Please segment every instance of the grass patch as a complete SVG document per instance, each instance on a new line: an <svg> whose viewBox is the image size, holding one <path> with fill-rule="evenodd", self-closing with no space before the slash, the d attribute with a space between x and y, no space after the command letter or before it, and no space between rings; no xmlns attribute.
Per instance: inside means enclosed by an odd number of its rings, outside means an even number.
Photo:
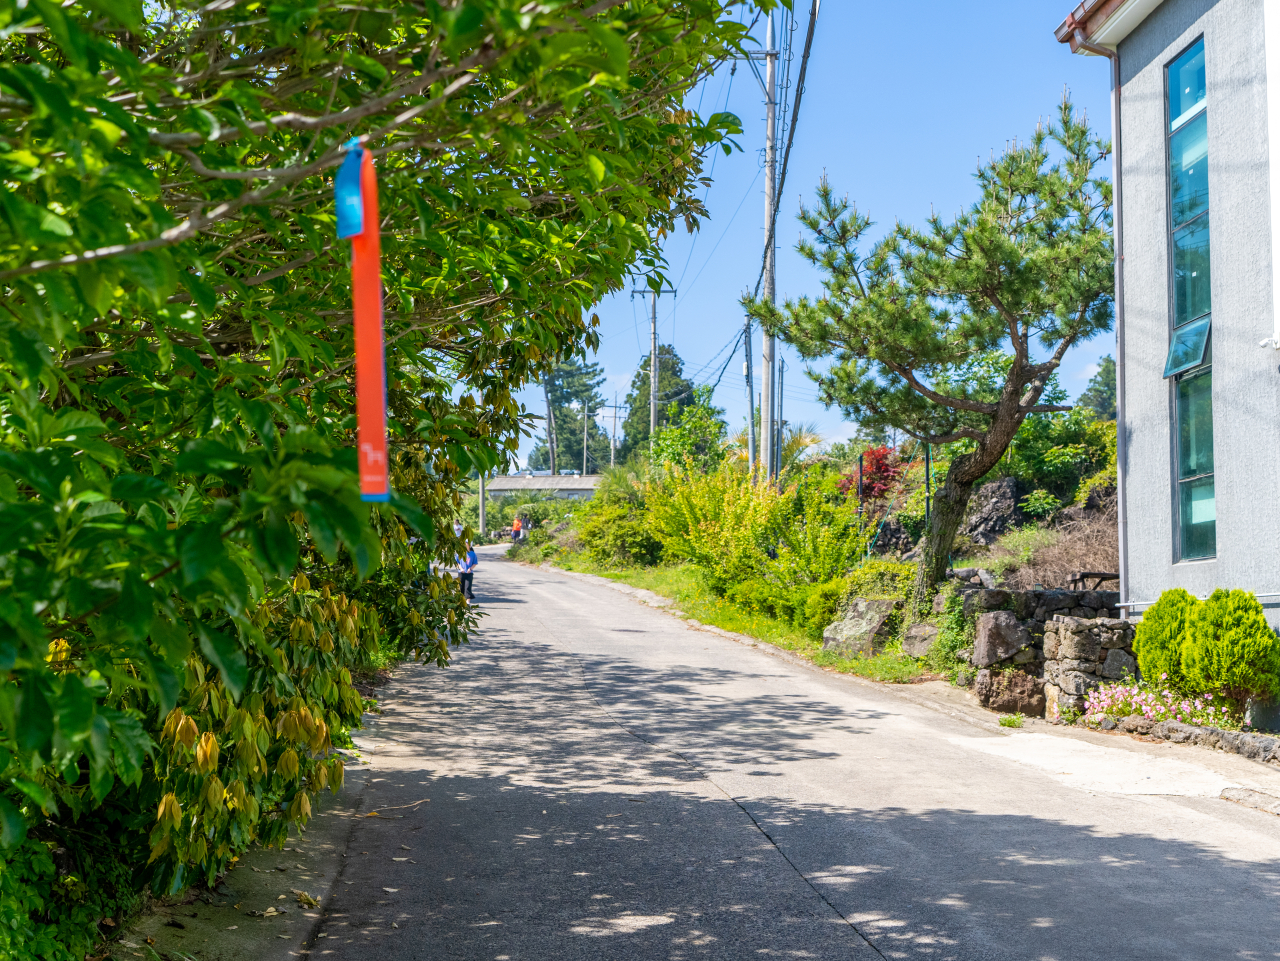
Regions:
<svg viewBox="0 0 1280 961"><path fill-rule="evenodd" d="M853 674L886 683L910 683L927 672L920 661L899 651L890 650L870 658L846 658L822 649L822 642L811 638L789 624L764 614L748 611L715 594L703 584L695 569L687 565L614 569L599 568L583 555L562 555L553 562L564 569L593 574L653 592L674 601L682 613L702 623L745 635L798 654L818 665L842 673Z"/></svg>
<svg viewBox="0 0 1280 961"><path fill-rule="evenodd" d="M998 722L1000 726L1010 728L1021 728L1025 719L1023 714L1019 713L1001 716Z"/></svg>

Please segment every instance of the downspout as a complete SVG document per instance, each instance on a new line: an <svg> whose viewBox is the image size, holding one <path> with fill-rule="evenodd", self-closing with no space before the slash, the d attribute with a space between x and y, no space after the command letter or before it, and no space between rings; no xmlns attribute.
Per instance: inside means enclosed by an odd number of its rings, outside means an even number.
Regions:
<svg viewBox="0 0 1280 961"><path fill-rule="evenodd" d="M1119 52L1088 41L1082 29L1077 26L1074 36L1077 48L1105 57L1111 62L1112 70L1113 218L1113 239L1115 262L1115 290L1114 297L1116 328L1117 370L1117 495L1120 613L1126 619L1130 609L1128 603L1129 588L1128 563L1126 476L1127 472L1127 441L1125 427L1125 363L1124 276L1121 137L1121 81Z"/></svg>

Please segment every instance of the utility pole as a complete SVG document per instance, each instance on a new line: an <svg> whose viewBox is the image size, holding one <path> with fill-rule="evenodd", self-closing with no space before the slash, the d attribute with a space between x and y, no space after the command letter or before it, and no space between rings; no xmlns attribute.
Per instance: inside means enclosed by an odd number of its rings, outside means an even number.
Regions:
<svg viewBox="0 0 1280 961"><path fill-rule="evenodd" d="M611 468L615 466L616 436L617 420L617 394L615 391L615 403L613 406L613 421L611 441L610 460L610 464Z"/></svg>
<svg viewBox="0 0 1280 961"><path fill-rule="evenodd" d="M554 419L545 377L543 383L547 415L547 436L551 475L556 476L556 448Z"/></svg>
<svg viewBox="0 0 1280 961"><path fill-rule="evenodd" d="M657 302L658 296L661 291L649 289L633 289L631 293L633 297L637 294L649 293L651 297L651 343L650 366L650 449L652 451L657 424L658 392L658 385L660 370L657 331ZM677 294L676 289L672 288L664 291L673 295Z"/></svg>
<svg viewBox="0 0 1280 961"><path fill-rule="evenodd" d="M770 235L776 202L776 146L777 70L779 53L775 46L774 18L771 11L767 23L765 85L766 100L765 199L765 238L766 248L764 261L763 300L771 305L775 299L775 257ZM765 477L771 479L776 475L774 410L775 406L774 387L775 342L773 336L765 331L762 338L762 384L761 399L763 468Z"/></svg>
<svg viewBox="0 0 1280 961"><path fill-rule="evenodd" d="M481 539L487 539L486 528L486 496L485 471L481 470L479 473L479 535Z"/></svg>
<svg viewBox="0 0 1280 961"><path fill-rule="evenodd" d="M744 348L744 376L746 381L748 405L747 425L748 443L748 471L753 477L756 464L756 444L755 399L751 358L751 321L749 316L745 321L743 338Z"/></svg>
<svg viewBox="0 0 1280 961"><path fill-rule="evenodd" d="M650 435L649 446L652 453L657 423L657 407L659 372L659 364L658 345L656 325L657 290L651 292L651 346L650 369Z"/></svg>
<svg viewBox="0 0 1280 961"><path fill-rule="evenodd" d="M785 360L779 356L778 374L777 405L778 411L776 437L776 456L774 462L775 476L780 469L782 460L784 429L783 408L783 396L784 376L786 367Z"/></svg>
<svg viewBox="0 0 1280 961"><path fill-rule="evenodd" d="M588 432L589 419L591 415L588 409L588 405L584 403L583 407L584 411L583 451L583 461L582 476L587 476L587 454Z"/></svg>

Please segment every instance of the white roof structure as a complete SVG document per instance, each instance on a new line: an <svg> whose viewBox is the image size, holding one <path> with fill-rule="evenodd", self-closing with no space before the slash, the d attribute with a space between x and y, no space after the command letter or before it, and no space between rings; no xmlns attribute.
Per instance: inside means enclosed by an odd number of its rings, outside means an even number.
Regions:
<svg viewBox="0 0 1280 961"><path fill-rule="evenodd" d="M566 494L577 493L591 495L601 480L601 475L536 475L520 474L494 477L486 480L486 490L488 494L504 494L524 491L539 492L550 492Z"/></svg>

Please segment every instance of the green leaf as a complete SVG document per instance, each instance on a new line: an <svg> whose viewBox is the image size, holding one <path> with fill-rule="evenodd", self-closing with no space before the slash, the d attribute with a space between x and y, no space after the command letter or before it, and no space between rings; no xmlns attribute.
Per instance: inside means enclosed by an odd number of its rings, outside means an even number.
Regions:
<svg viewBox="0 0 1280 961"><path fill-rule="evenodd" d="M184 583L191 584L204 579L220 565L226 554L222 534L222 524L217 521L186 530L180 540L179 555Z"/></svg>
<svg viewBox="0 0 1280 961"><path fill-rule="evenodd" d="M143 758L152 754L154 745L138 719L131 715L113 711L105 713L110 721L114 743L114 760L116 772L124 784L136 784L141 780Z"/></svg>
<svg viewBox="0 0 1280 961"><path fill-rule="evenodd" d="M19 845L25 840L27 832L27 821L16 804L8 797L0 795L0 844L6 849L13 849Z"/></svg>
<svg viewBox="0 0 1280 961"><path fill-rule="evenodd" d="M23 751L36 752L47 758L54 728L53 713L47 692L48 681L43 674L28 672L22 680L18 719L17 742Z"/></svg>
<svg viewBox="0 0 1280 961"><path fill-rule="evenodd" d="M298 559L298 543L297 538L285 514L277 508L269 508L252 532L252 539L258 555L265 565L279 577L288 577L296 567Z"/></svg>
<svg viewBox="0 0 1280 961"><path fill-rule="evenodd" d="M398 493L393 490L390 501L392 507L426 543L429 549L435 545L435 529L433 520L421 507L417 502Z"/></svg>
<svg viewBox="0 0 1280 961"><path fill-rule="evenodd" d="M166 613L156 613L150 627L150 636L166 663L173 667L181 667L193 648L194 644L185 622L172 620Z"/></svg>
<svg viewBox="0 0 1280 961"><path fill-rule="evenodd" d="M174 496L175 492L168 484L154 476L135 473L127 473L116 476L111 484L111 496L115 499L135 504L165 499Z"/></svg>
<svg viewBox="0 0 1280 961"><path fill-rule="evenodd" d="M57 726L59 733L69 741L78 741L89 735L95 716L95 703L92 695L80 678L75 675L70 675L65 678L62 691L58 699L57 710Z"/></svg>
<svg viewBox="0 0 1280 961"><path fill-rule="evenodd" d="M90 6L96 10L112 18L135 33L139 32L142 25L143 12L141 0L88 0Z"/></svg>
<svg viewBox="0 0 1280 961"><path fill-rule="evenodd" d="M98 716L93 721L90 737L90 790L96 801L101 803L109 792L114 781L114 776L111 763L111 726L106 717Z"/></svg>
<svg viewBox="0 0 1280 961"><path fill-rule="evenodd" d="M199 622L196 627L199 638L200 647L205 656L220 672L224 684L237 702L242 695L247 679L247 661L245 653L236 639L222 631L210 628Z"/></svg>

